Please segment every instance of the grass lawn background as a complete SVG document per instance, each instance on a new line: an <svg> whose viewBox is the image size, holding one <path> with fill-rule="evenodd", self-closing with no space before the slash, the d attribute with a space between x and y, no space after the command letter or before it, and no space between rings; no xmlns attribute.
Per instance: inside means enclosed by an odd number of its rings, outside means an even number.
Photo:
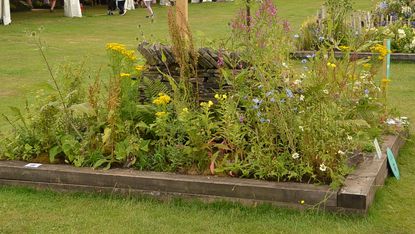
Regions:
<svg viewBox="0 0 415 234"><path fill-rule="evenodd" d="M402 176L399 182L392 178L388 179L385 186L377 193L374 205L367 217L344 216L311 212L300 212L268 207L250 208L222 203L207 205L196 202L168 202L162 203L146 199L132 199L80 194L66 194L5 187L0 189L0 233L58 233L63 232L78 233L191 233L195 232L222 233L276 233L280 232L299 233L415 233L415 224L414 220L415 208L414 200L415 196L415 137L411 138L400 154L398 161ZM156 18L154 24L144 18L146 14L145 9L130 11L124 16L105 16L106 8L104 7L86 8L83 19L72 19L63 17L63 10L58 10L53 13L46 11L12 13L12 25L0 28L0 113L9 113L8 106L12 105L23 106L25 99L32 100L36 96L35 92L39 89L50 90L48 83L48 73L39 53L26 34L43 27L42 38L47 43L46 52L55 73L62 64L87 60L89 67L96 70L100 67L106 68L106 59L105 44L109 42L117 42L125 44L131 48L136 47L142 30L147 37L164 41L168 41L166 7L154 7ZM206 45L211 40L218 40L227 36L227 24L241 4L237 3L189 4L189 17L192 29L198 44ZM392 80L390 87L390 103L398 109L402 114L415 120L415 64L405 63L393 63L392 68ZM298 28L303 20L316 13L323 0L281 0L276 2L280 16L288 20L294 29ZM369 9L374 3L370 0L356 1L355 8ZM0 131L8 128L4 121L0 121Z"/></svg>

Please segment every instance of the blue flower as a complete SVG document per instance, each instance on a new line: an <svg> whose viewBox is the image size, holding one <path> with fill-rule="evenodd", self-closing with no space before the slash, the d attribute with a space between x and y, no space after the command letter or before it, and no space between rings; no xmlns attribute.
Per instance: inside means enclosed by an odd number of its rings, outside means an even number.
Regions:
<svg viewBox="0 0 415 234"><path fill-rule="evenodd" d="M369 94L369 90L367 89L365 89L364 92L367 96Z"/></svg>
<svg viewBox="0 0 415 234"><path fill-rule="evenodd" d="M320 42L324 41L325 38L321 36L318 38Z"/></svg>
<svg viewBox="0 0 415 234"><path fill-rule="evenodd" d="M287 88L286 89L286 94L288 98L293 98L294 96L291 90Z"/></svg>

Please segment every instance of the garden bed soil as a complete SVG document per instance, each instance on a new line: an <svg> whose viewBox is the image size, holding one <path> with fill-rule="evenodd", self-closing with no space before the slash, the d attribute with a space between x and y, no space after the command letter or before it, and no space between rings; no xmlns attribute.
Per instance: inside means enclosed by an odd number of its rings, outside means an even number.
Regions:
<svg viewBox="0 0 415 234"><path fill-rule="evenodd" d="M415 53L393 53L390 55L392 61L408 61L415 62ZM312 55L316 53L316 51L296 51L291 54L292 57L298 59L304 59L308 56ZM369 56L373 56L374 54L370 52L360 52L356 53L351 53L352 57L352 54L355 54L357 60L358 59L365 58ZM340 51L336 51L335 53L335 57L338 58L342 58L344 53Z"/></svg>
<svg viewBox="0 0 415 234"><path fill-rule="evenodd" d="M182 198L195 198L206 202L222 200L255 205L265 203L284 207L307 208L317 208L326 210L359 213L366 213L373 201L376 190L383 185L388 173L386 151L387 147L391 148L396 157L408 134L406 130L397 135L384 136L382 147L383 154L381 158L367 157L359 164L354 172L347 176L345 183L340 189L334 190L327 185L320 185L286 182L274 182L234 178L210 176L181 175L172 173L148 172L126 169L95 170L91 168L78 168L67 165L44 164L37 168L24 167L28 162L16 161L0 161L0 185L22 186L40 189L50 189L60 191L72 191L106 193L117 193L131 195L150 195L159 199Z"/></svg>

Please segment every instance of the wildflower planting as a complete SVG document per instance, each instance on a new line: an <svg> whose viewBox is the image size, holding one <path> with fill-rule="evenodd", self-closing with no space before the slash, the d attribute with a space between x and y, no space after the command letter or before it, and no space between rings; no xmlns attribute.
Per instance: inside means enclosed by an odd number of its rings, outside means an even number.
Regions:
<svg viewBox="0 0 415 234"><path fill-rule="evenodd" d="M15 115L7 118L14 130L2 139L0 150L0 158L34 161L63 162L77 166L109 167L127 167L148 170L262 179L266 180L329 184L338 188L356 164L351 163L350 158L372 151L372 139L390 130L384 122L389 116L386 100L387 80L382 85L375 79L381 64L388 51L381 45L360 38L347 40L348 44L344 44L337 29L343 27L339 25L327 29L341 42L345 55L342 59L335 58L334 51L339 48L339 43L327 43L319 47L320 51L299 62L290 60L290 53L294 50L296 42L291 38L289 23L279 18L272 1L264 1L250 18L242 10L231 22L231 38L219 46L221 51L216 62L221 75L219 88L226 84L227 89L218 88L212 100L202 100L198 95L199 87L191 82L190 78L197 75L198 64L190 29L185 30L185 37L179 32L174 20L175 16L170 12L170 33L172 38L174 55L180 69L180 76L178 80L169 74L162 73L163 79L168 80L169 86L141 75L147 68L137 57L133 51L120 44L110 43L106 46L111 72L107 81L101 78L101 73L89 74L83 65L69 69L61 75L63 79L56 78L56 93L45 95L40 93L36 103L28 104L23 110L12 108ZM369 48L380 55L358 60L353 52ZM224 56L229 50L239 55L231 58ZM161 60L166 61L166 56L162 53Z"/></svg>

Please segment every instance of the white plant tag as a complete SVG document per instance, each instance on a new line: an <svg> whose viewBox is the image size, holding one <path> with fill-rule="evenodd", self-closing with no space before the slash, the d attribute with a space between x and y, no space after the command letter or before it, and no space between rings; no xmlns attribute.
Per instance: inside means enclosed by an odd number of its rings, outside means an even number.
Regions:
<svg viewBox="0 0 415 234"><path fill-rule="evenodd" d="M378 141L377 138L375 138L373 143L374 143L375 148L376 150L376 154L378 159L381 159L382 154L380 146Z"/></svg>
<svg viewBox="0 0 415 234"><path fill-rule="evenodd" d="M31 163L27 164L23 167L33 168L37 168L41 166L43 164L35 163Z"/></svg>

